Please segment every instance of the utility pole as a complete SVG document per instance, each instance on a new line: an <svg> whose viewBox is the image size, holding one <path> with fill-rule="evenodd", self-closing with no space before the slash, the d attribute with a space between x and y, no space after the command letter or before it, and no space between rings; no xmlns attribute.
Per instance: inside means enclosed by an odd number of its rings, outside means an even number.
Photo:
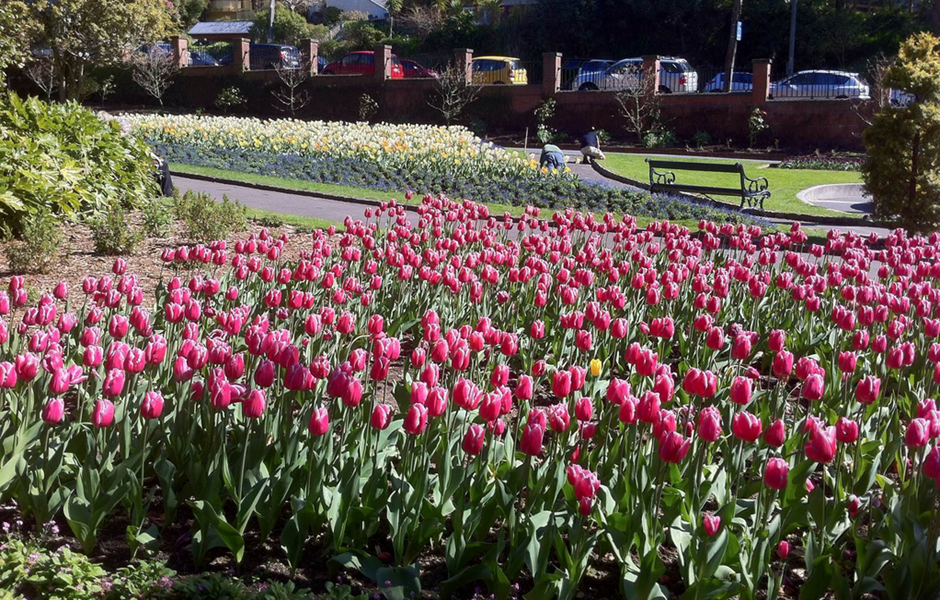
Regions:
<svg viewBox="0 0 940 600"><path fill-rule="evenodd" d="M267 35L267 42L270 43L274 42L273 38L274 22L275 18L276 0L270 0L269 13L269 23Z"/></svg>
<svg viewBox="0 0 940 600"><path fill-rule="evenodd" d="M726 55L724 81L724 92L730 92L732 88L732 83L738 38L738 27L740 20L743 0L734 0L731 23L728 49Z"/></svg>
<svg viewBox="0 0 940 600"><path fill-rule="evenodd" d="M791 18L789 40L789 47L788 60L786 68L786 73L788 77L793 74L795 70L795 47L797 24L797 12L798 0L790 0L791 6Z"/></svg>

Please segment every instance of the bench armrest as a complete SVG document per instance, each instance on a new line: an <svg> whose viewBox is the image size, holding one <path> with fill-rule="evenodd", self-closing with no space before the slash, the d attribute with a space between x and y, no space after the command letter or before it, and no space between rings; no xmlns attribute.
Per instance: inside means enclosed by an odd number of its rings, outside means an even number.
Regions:
<svg viewBox="0 0 940 600"><path fill-rule="evenodd" d="M662 171L662 172L655 170L651 165L650 170L650 185L671 185L675 183L676 177L674 172L668 171Z"/></svg>
<svg viewBox="0 0 940 600"><path fill-rule="evenodd" d="M747 192L750 194L756 194L767 191L769 186L768 181L765 177L750 178L746 175L742 174L743 178L747 185Z"/></svg>

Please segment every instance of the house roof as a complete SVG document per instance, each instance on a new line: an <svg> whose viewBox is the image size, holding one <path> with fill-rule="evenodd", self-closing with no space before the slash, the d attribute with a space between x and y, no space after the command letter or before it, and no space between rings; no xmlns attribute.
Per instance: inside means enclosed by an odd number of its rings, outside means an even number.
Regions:
<svg viewBox="0 0 940 600"><path fill-rule="evenodd" d="M190 29L188 33L193 36L206 35L248 35L253 25L253 21L217 21L215 22L198 22Z"/></svg>

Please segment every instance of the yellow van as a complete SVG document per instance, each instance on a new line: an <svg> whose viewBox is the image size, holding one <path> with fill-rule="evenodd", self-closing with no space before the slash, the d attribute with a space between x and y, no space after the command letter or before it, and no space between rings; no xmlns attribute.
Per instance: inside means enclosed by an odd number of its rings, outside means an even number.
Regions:
<svg viewBox="0 0 940 600"><path fill-rule="evenodd" d="M472 80L474 84L490 84L523 85L527 84L527 72L522 66L520 59L512 57L494 56L483 56L472 59Z"/></svg>

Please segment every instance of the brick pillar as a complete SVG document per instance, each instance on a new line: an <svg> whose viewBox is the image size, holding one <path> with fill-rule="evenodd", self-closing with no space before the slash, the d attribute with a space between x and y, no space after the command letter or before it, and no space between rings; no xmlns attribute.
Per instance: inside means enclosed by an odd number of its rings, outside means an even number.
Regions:
<svg viewBox="0 0 940 600"><path fill-rule="evenodd" d="M468 48L457 48L455 51L455 64L458 69L462 69L465 70L467 82L472 82L472 68L473 50Z"/></svg>
<svg viewBox="0 0 940 600"><path fill-rule="evenodd" d="M391 78L392 66L391 57L392 59L392 45L378 44L374 48L374 72L376 80L381 83Z"/></svg>
<svg viewBox="0 0 940 600"><path fill-rule="evenodd" d="M245 71L250 70L250 40L246 38L232 40L233 62L235 66L236 70Z"/></svg>
<svg viewBox="0 0 940 600"><path fill-rule="evenodd" d="M318 42L310 39L306 39L301 41L300 45L301 61L308 63L309 70L311 75L318 75Z"/></svg>
<svg viewBox="0 0 940 600"><path fill-rule="evenodd" d="M170 37L171 48L177 68L182 68L188 66L188 39L177 36Z"/></svg>
<svg viewBox="0 0 940 600"><path fill-rule="evenodd" d="M654 94L658 94L660 86L660 66L659 57L656 55L648 55L642 57L642 73L643 79L652 75L654 83L652 89Z"/></svg>
<svg viewBox="0 0 940 600"><path fill-rule="evenodd" d="M753 75L752 102L755 104L764 104L768 100L770 89L770 76L772 63L772 59L754 59L752 62Z"/></svg>
<svg viewBox="0 0 940 600"><path fill-rule="evenodd" d="M542 68L543 72L542 93L543 97L548 98L553 96L559 91L561 84L561 74L562 54L557 52L543 52Z"/></svg>

